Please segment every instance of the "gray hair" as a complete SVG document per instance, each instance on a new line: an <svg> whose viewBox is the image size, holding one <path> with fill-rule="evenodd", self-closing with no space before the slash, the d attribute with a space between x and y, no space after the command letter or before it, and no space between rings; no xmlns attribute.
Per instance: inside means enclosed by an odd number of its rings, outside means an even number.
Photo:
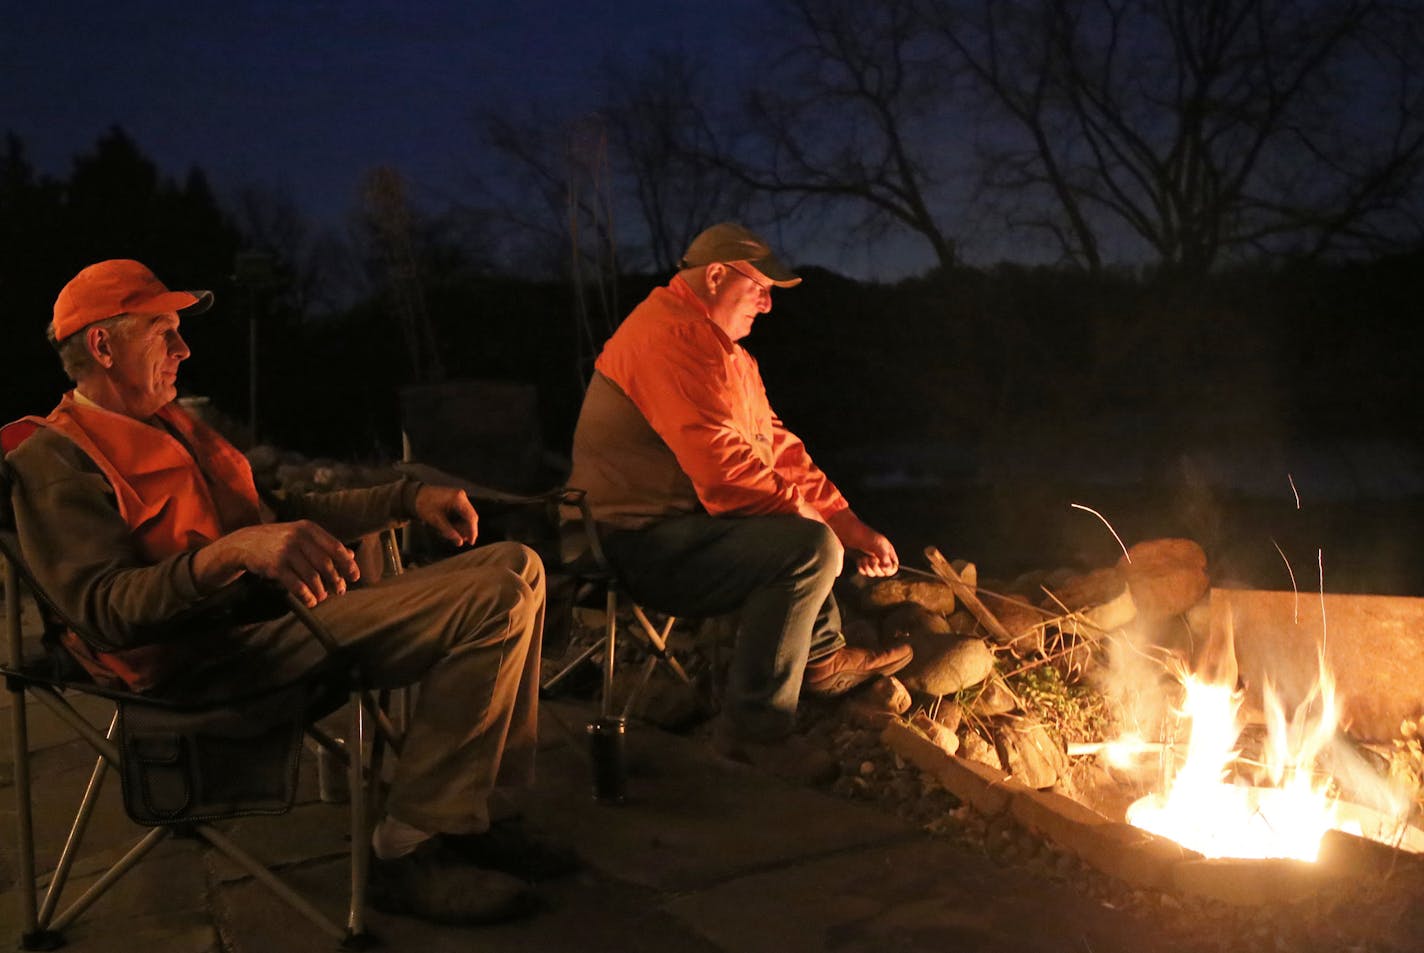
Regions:
<svg viewBox="0 0 1424 953"><path fill-rule="evenodd" d="M62 341L56 341L52 325L46 326L46 338L57 351L64 371L71 381L77 384L97 367L86 343L87 328L96 326L108 329L114 333L121 333L117 330L133 316L128 314L121 314L89 325L72 334Z"/></svg>

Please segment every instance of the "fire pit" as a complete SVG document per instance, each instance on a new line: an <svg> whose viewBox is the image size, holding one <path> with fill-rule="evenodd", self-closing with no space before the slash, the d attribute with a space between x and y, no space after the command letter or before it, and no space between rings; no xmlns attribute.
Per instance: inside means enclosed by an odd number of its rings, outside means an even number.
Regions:
<svg viewBox="0 0 1424 953"><path fill-rule="evenodd" d="M1161 730L1170 737L1184 737L1184 743L1154 746L1158 789L1134 802L1125 813L1128 822L1171 839L1209 857L1280 858L1315 861L1326 830L1339 830L1416 851L1422 834L1408 826L1412 794L1374 771L1339 734L1341 706L1323 642L1315 641L1318 661L1316 676L1289 699L1276 688L1272 672L1262 672L1252 687L1263 713L1264 742L1253 759L1242 756L1244 723L1239 711L1247 693L1239 690L1233 607L1246 602L1243 593L1230 598L1212 599L1222 610L1213 620L1210 640L1197 654L1195 673L1181 673L1182 701ZM1358 792L1370 805L1345 803L1339 796L1343 787ZM1123 747L1108 746L1103 752L1125 764ZM1262 602L1279 603L1276 594L1266 594ZM1297 609L1292 624L1299 628Z"/></svg>
<svg viewBox="0 0 1424 953"><path fill-rule="evenodd" d="M881 723L881 742L992 823L1012 822L1105 873L1136 887L1207 897L1232 904L1292 903L1336 881L1413 866L1424 849L1424 832L1408 824L1413 792L1391 784L1363 743L1387 741L1384 724L1396 715L1421 709L1417 686L1424 683L1424 658L1418 659L1420 676L1410 683L1405 674L1420 639L1389 639L1395 631L1424 632L1424 600L1215 590L1202 603L1209 607L1209 637L1180 661L1181 698L1166 720L1155 723L1154 743L1073 745L1077 752L1120 759L1100 772L1119 781L1119 801L1086 796L1061 783L1040 791L1008 769L963 756L920 716ZM1331 666L1341 656L1348 691L1336 685ZM1387 669L1391 678L1371 680L1367 673ZM1313 677L1304 679L1307 661L1313 661Z"/></svg>

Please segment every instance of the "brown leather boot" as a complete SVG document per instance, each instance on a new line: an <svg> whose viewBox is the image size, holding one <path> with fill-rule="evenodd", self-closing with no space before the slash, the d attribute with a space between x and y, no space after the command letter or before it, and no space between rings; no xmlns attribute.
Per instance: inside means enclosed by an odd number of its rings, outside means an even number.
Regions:
<svg viewBox="0 0 1424 953"><path fill-rule="evenodd" d="M833 697L841 695L876 676L893 674L906 666L912 659L913 651L910 645L902 643L883 650L846 646L827 656L807 664L803 679L803 693L821 697Z"/></svg>

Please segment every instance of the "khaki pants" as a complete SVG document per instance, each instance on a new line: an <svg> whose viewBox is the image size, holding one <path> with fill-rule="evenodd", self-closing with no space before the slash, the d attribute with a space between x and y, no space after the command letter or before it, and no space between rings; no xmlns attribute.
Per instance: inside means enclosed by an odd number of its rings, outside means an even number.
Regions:
<svg viewBox="0 0 1424 953"><path fill-rule="evenodd" d="M537 740L537 709L545 592L543 565L533 551L517 543L495 543L326 600L313 611L375 687L419 686L418 698L404 743L387 806L388 814L427 832L476 833L489 827L488 798L492 788L530 783ZM183 679L184 696L202 696L295 681L326 661L325 652L293 614L233 631L228 651Z"/></svg>

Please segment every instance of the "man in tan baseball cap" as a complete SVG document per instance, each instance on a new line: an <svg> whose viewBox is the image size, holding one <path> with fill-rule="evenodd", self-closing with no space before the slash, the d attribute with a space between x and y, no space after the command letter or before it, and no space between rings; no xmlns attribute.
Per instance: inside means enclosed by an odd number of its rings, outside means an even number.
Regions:
<svg viewBox="0 0 1424 953"><path fill-rule="evenodd" d="M799 694L839 695L878 675L896 672L912 658L909 645L847 647L831 588L848 550L861 574L881 577L898 571L898 556L888 539L862 522L771 407L755 359L740 345L760 316L771 312L773 289L793 288L801 281L762 238L738 223L720 223L693 238L672 280L638 305L605 344L586 394L574 437L570 485L583 488L608 554L634 597L658 609L686 617L740 613L737 637L717 745L722 754L807 780L829 780L837 765L792 734Z"/></svg>
<svg viewBox="0 0 1424 953"><path fill-rule="evenodd" d="M720 223L705 230L694 238L679 264L679 270L697 268L716 263L746 262L776 287L789 288L797 285L803 280L783 264L765 242L745 227L735 223Z"/></svg>

